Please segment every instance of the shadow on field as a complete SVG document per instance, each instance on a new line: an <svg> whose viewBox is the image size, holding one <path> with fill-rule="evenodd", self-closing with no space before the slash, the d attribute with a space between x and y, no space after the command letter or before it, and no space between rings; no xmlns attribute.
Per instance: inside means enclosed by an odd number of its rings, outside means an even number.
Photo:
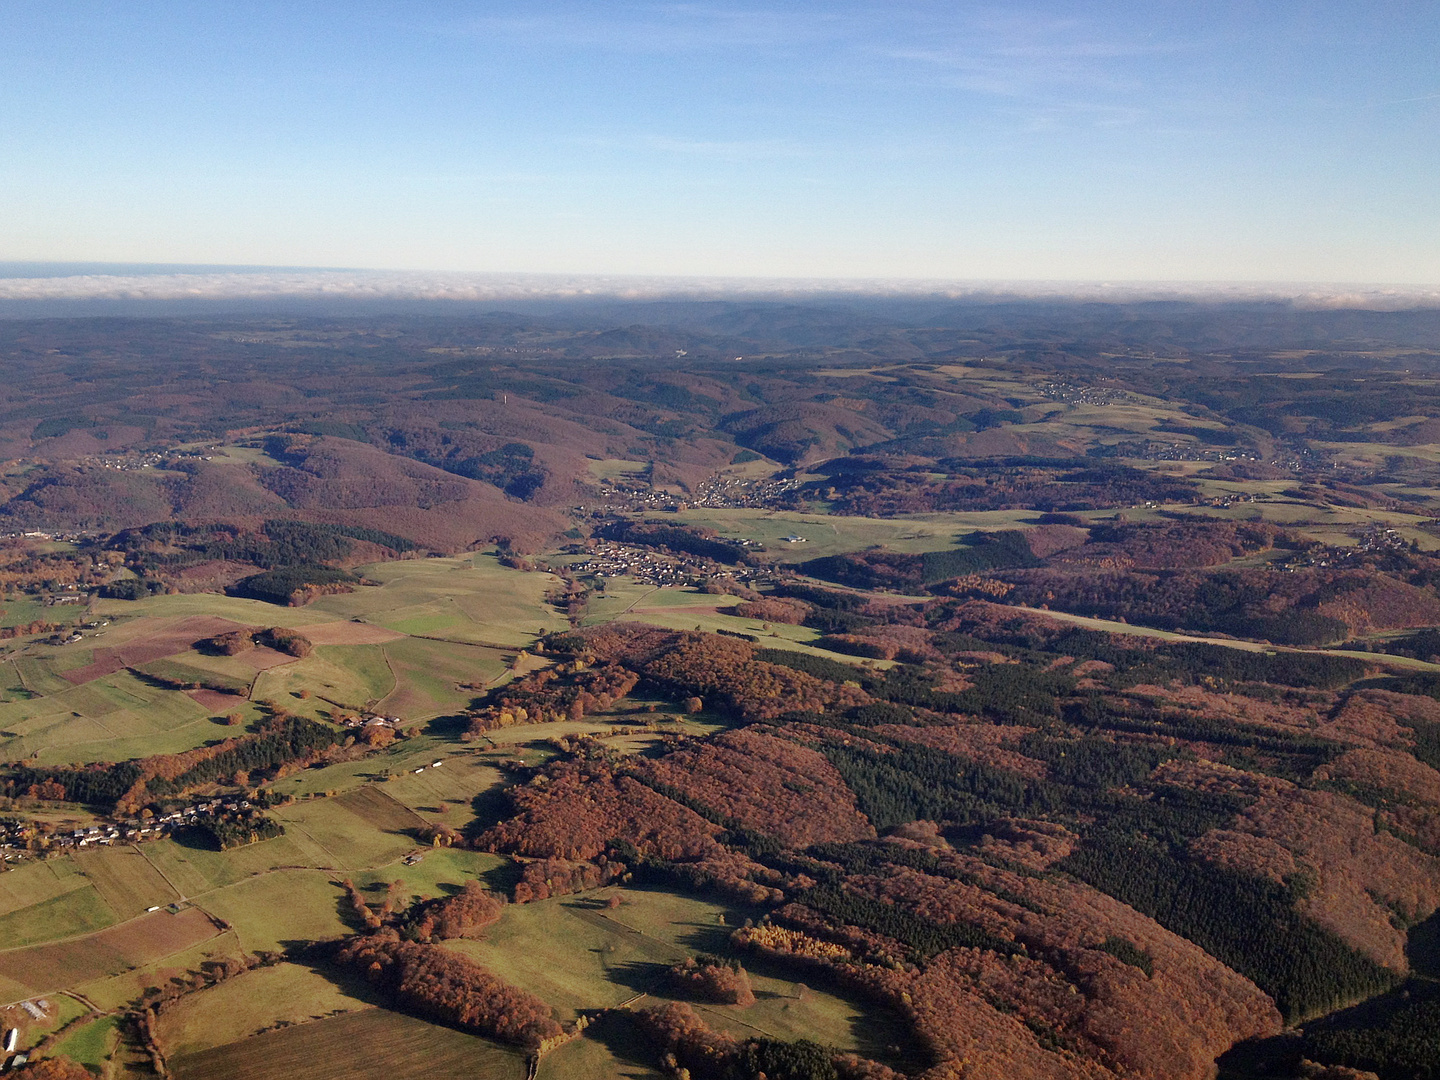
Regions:
<svg viewBox="0 0 1440 1080"><path fill-rule="evenodd" d="M511 815L513 811L512 804L507 792L508 786L497 785L479 792L471 801L471 809L475 817L466 826L464 831L467 836L472 838Z"/></svg>
<svg viewBox="0 0 1440 1080"><path fill-rule="evenodd" d="M644 1037L630 1014L625 1010L609 1010L594 1017L584 1036L593 1039L602 1044L619 1060L651 1070L660 1070L661 1062L655 1046Z"/></svg>
<svg viewBox="0 0 1440 1080"><path fill-rule="evenodd" d="M607 966L604 974L607 980L635 993L669 993L668 978L669 965L663 963L650 961L630 961Z"/></svg>
<svg viewBox="0 0 1440 1080"><path fill-rule="evenodd" d="M521 865L507 859L497 865L482 872L479 876L483 884L491 891L508 895L513 893L514 887L520 882L523 869Z"/></svg>
<svg viewBox="0 0 1440 1080"><path fill-rule="evenodd" d="M219 844L208 831L194 826L186 825L173 829L169 838L178 846L192 850L214 852L222 850Z"/></svg>
<svg viewBox="0 0 1440 1080"><path fill-rule="evenodd" d="M289 961L322 977L349 995L367 1004L394 1010L394 1002L360 974L328 962L313 941L281 941L280 946L285 952Z"/></svg>
<svg viewBox="0 0 1440 1080"><path fill-rule="evenodd" d="M425 728L424 733L430 736L456 742L461 741L461 736L467 731L469 724L469 718L462 714L449 715L437 717L429 721Z"/></svg>

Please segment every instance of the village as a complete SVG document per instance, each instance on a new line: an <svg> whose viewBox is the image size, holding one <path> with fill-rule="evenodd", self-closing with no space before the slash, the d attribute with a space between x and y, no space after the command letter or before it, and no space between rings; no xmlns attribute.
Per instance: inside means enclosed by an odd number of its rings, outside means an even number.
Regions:
<svg viewBox="0 0 1440 1080"><path fill-rule="evenodd" d="M105 823L64 829L51 822L9 818L0 820L0 855L8 869L28 858L70 850L138 843L166 838L178 829L202 824L206 819L228 814L245 813L259 808L247 797L209 797L197 799L186 806L159 814L144 811L138 816L130 816Z"/></svg>
<svg viewBox="0 0 1440 1080"><path fill-rule="evenodd" d="M1304 568L1340 568L1362 564L1367 557L1390 552L1404 552L1412 549L1411 542L1406 540L1397 530L1370 525L1350 532L1350 536L1356 540L1355 545L1343 546L1317 544L1295 553L1274 565L1289 572Z"/></svg>
<svg viewBox="0 0 1440 1080"><path fill-rule="evenodd" d="M795 508L802 482L798 479L746 478L717 474L699 484L687 504L693 508L722 509L742 509L746 508L773 509Z"/></svg>
<svg viewBox="0 0 1440 1080"><path fill-rule="evenodd" d="M614 542L602 542L587 551L585 558L572 564L571 569L575 574L603 579L622 577L632 578L638 583L655 587L684 585L698 578L723 578L741 582L750 580L763 571L753 567L720 565L706 558L685 554L671 554L633 545ZM739 545L749 548L761 547L755 541L739 540Z"/></svg>
<svg viewBox="0 0 1440 1080"><path fill-rule="evenodd" d="M643 479L602 480L596 492L600 502L573 508L578 512L597 516L658 510L672 512L688 509L804 509L800 493L802 482L797 478L747 477L717 473L702 481L689 493L678 493L654 487Z"/></svg>

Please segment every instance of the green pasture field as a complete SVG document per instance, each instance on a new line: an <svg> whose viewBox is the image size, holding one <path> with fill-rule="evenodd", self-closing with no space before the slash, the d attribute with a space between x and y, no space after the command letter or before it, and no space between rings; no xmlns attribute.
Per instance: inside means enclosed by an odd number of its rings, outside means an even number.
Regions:
<svg viewBox="0 0 1440 1080"><path fill-rule="evenodd" d="M172 1058L180 1058L257 1035L277 1025L306 1023L316 1017L365 1009L374 1004L362 983L356 987L344 986L305 966L287 963L251 970L204 991L186 996L166 1009L158 1021L160 1039Z"/></svg>
<svg viewBox="0 0 1440 1080"><path fill-rule="evenodd" d="M633 608L645 602L647 598L657 596L660 591L656 586L641 583L630 577L614 577L605 579L603 590L592 591L582 620L585 625L594 625L600 623L625 619Z"/></svg>
<svg viewBox="0 0 1440 1080"><path fill-rule="evenodd" d="M320 864L340 870L357 870L383 864L399 857L417 845L413 839L394 830L394 822L387 822L385 826L377 826L375 808L382 799L394 806L417 826L423 823L422 819L371 788L362 788L339 798L307 801L274 811L274 816L284 824L288 838L311 857L325 860Z"/></svg>
<svg viewBox="0 0 1440 1080"><path fill-rule="evenodd" d="M1095 630L1124 635L1158 638L1163 640L1216 645L1254 652L1287 652L1310 653L1348 657L1383 666L1423 671L1440 671L1440 665L1407 657L1353 650L1333 649L1316 650L1291 648L1235 638L1205 637L1051 610L1042 610L1017 606L1016 610Z"/></svg>
<svg viewBox="0 0 1440 1080"><path fill-rule="evenodd" d="M307 850L303 849L288 834L282 836L222 852L207 848L191 847L172 839L159 840L142 845L141 850L152 865L186 897L194 898L282 867L308 867L321 865Z"/></svg>
<svg viewBox="0 0 1440 1080"><path fill-rule="evenodd" d="M210 452L213 459L213 463L243 465L257 464L269 467L275 467L284 464L257 447L234 445L224 445ZM200 449L209 444L198 443L178 446L177 450L192 449Z"/></svg>
<svg viewBox="0 0 1440 1080"><path fill-rule="evenodd" d="M111 1049L118 1032L119 1018L112 1016L106 1016L85 1025L57 1045L53 1051L98 1071L110 1055Z"/></svg>
<svg viewBox="0 0 1440 1080"><path fill-rule="evenodd" d="M424 825L424 820L413 811L390 795L382 786L372 784L340 795L333 800L334 804L357 816L368 825L382 832L397 835L408 835Z"/></svg>
<svg viewBox="0 0 1440 1080"><path fill-rule="evenodd" d="M631 1080L664 1080L669 1074L639 1063L655 1059L657 1051L625 1018L618 1017L608 1022L601 1022L605 1032L603 1042L597 1031L563 1045L540 1060L536 1080L614 1080L619 1076Z"/></svg>
<svg viewBox="0 0 1440 1080"><path fill-rule="evenodd" d="M37 753L40 764L103 760L112 761L191 749L218 735L205 709L182 692L152 687L124 670L80 686L65 685L64 690L46 697L0 705L0 753L11 759L28 758Z"/></svg>
<svg viewBox="0 0 1440 1080"><path fill-rule="evenodd" d="M76 852L70 857L108 905L122 920L136 916L153 906L164 906L180 899L179 895L136 846L112 846Z"/></svg>
<svg viewBox="0 0 1440 1080"><path fill-rule="evenodd" d="M1314 445L1334 454L1337 460L1354 465L1373 468L1383 466L1387 458L1398 457L1409 457L1431 464L1440 463L1440 444L1404 446L1383 443L1345 442L1326 443L1317 441Z"/></svg>
<svg viewBox="0 0 1440 1080"><path fill-rule="evenodd" d="M762 541L767 553L782 562L798 562L822 556L862 550L879 544L895 551L914 553L949 549L960 537L977 530L990 531L1028 527L1037 515L1033 510L1014 510L915 515L893 519L836 516L758 509L704 509L682 511L673 516L688 525L715 529L723 538ZM783 538L791 534L806 538L804 543L786 543Z"/></svg>
<svg viewBox="0 0 1440 1080"><path fill-rule="evenodd" d="M483 691L463 688L465 684L484 688L505 676L512 653L466 644L411 638L386 643L382 648L394 679L394 690L378 705L379 711L407 719L425 719L462 710Z"/></svg>
<svg viewBox="0 0 1440 1080"><path fill-rule="evenodd" d="M71 688L72 684L60 677L58 671L67 669L56 665L58 661L75 658L63 658L55 656L55 649L33 647L39 655L16 657L12 662L23 687L36 695L47 695L59 693Z"/></svg>
<svg viewBox="0 0 1440 1080"><path fill-rule="evenodd" d="M586 626L615 621L637 621L669 629L740 633L759 639L754 644L760 648L783 648L854 664L857 658L813 646L822 635L812 628L773 622L767 631L760 620L722 614L715 608L732 606L742 601L732 596L717 596L682 587L657 588L639 585L631 579L612 579L607 584L606 595L592 600L583 622ZM877 667L890 667L893 661L874 661Z"/></svg>
<svg viewBox="0 0 1440 1080"><path fill-rule="evenodd" d="M502 568L493 555L478 554L471 557L404 560L372 564L356 570L380 586L321 598L305 610L326 612L346 618L360 618L406 634L476 643L523 647L539 632L563 629L567 622L544 601L544 594L557 584L553 575Z"/></svg>
<svg viewBox="0 0 1440 1080"><path fill-rule="evenodd" d="M309 1080L351 1080L358 1076L382 1076L389 1080L432 1080L437 1077L465 1077L469 1080L520 1080L527 1074L523 1053L457 1031L377 1007L282 1029L172 1060L171 1065L176 1080L289 1080L300 1075Z"/></svg>
<svg viewBox="0 0 1440 1080"><path fill-rule="evenodd" d="M749 912L726 904L650 889L618 889L625 903L611 912L602 900L618 890L607 888L584 894L506 907L503 918L479 940L453 940L445 945L472 958L506 980L543 998L568 1021L582 1010L615 1006L644 991L648 1004L666 1000L664 969L699 951L729 953L728 935ZM744 957L758 1001L745 1009L693 1003L711 1025L739 1036L762 1035L783 1039L803 1038L884 1059L884 1045L898 1041L893 1019L833 995L808 988L801 997L793 980L773 976L763 965Z"/></svg>
<svg viewBox="0 0 1440 1080"><path fill-rule="evenodd" d="M258 875L200 898L197 902L205 911L226 921L235 931L243 947L248 951L281 949L284 942L305 941L342 935L353 931L340 916L346 898L335 873L310 869L286 869Z"/></svg>
<svg viewBox="0 0 1440 1080"><path fill-rule="evenodd" d="M48 901L74 890L86 887L87 882L70 858L62 857L28 862L0 874L0 918L34 905Z"/></svg>
<svg viewBox="0 0 1440 1080"><path fill-rule="evenodd" d="M485 884L496 870L509 862L505 857L453 848L425 849L421 862L414 864L393 863L354 875L353 880L356 886L380 902L390 884L398 880L404 883L402 897L411 902L423 898L433 898L456 890L467 881L475 880Z"/></svg>
<svg viewBox="0 0 1440 1080"><path fill-rule="evenodd" d="M396 689L396 678L389 664L383 645L360 644L356 645L326 645L317 647L314 654L346 673L357 683L366 700L382 700Z"/></svg>
<svg viewBox="0 0 1440 1080"><path fill-rule="evenodd" d="M208 666L192 665L180 659L167 658L147 663L138 669L143 673L180 682L198 682L207 688L226 691L244 696L250 692L251 677L219 672Z"/></svg>
<svg viewBox="0 0 1440 1080"><path fill-rule="evenodd" d="M445 763L439 768L426 767L418 774L407 770L385 785L384 792L427 820L441 822L455 829L462 829L475 818L474 801L478 794L501 788L506 782L504 774L484 757L476 753L432 757Z"/></svg>
<svg viewBox="0 0 1440 1080"><path fill-rule="evenodd" d="M162 594L135 601L96 599L91 609L95 617L115 620L139 616L170 617L183 617L195 615L212 615L250 626L281 626L290 627L328 621L327 613L316 610L316 606L292 607L277 605L255 600L210 593Z"/></svg>
<svg viewBox="0 0 1440 1080"><path fill-rule="evenodd" d="M26 625L36 621L56 621L53 616L54 609L46 608L42 602L19 595L15 595L0 602L0 627L8 627ZM47 613L52 616L47 619Z"/></svg>
<svg viewBox="0 0 1440 1080"><path fill-rule="evenodd" d="M604 460L592 460L587 463L588 472L597 480L628 478L638 476L651 467L649 462L621 459L606 459Z"/></svg>
<svg viewBox="0 0 1440 1080"><path fill-rule="evenodd" d="M272 786L277 793L300 798L317 794L348 791L375 780L382 780L387 776L402 776L433 761L458 752L469 753L478 750L479 746L467 745L461 750L461 744L455 739L426 734L420 734L401 739L379 752L358 760L339 763L320 770L305 770L275 782ZM528 728L532 733L538 729Z"/></svg>
<svg viewBox="0 0 1440 1080"><path fill-rule="evenodd" d="M205 672L209 676L225 681L232 681L237 685L243 685L246 689L239 691L246 694L258 673L254 665L247 661L245 653L234 656L212 655L192 650L188 650L166 659L174 663Z"/></svg>
<svg viewBox="0 0 1440 1080"><path fill-rule="evenodd" d="M723 466L717 471L727 477L735 477L751 479L760 479L773 476L781 468L778 463L762 455L755 460L733 464Z"/></svg>
<svg viewBox="0 0 1440 1080"><path fill-rule="evenodd" d="M1325 505L1288 499L1276 499L1251 503L1237 502L1228 508L1198 504L1184 508L1186 513L1229 521L1264 521L1288 527L1299 534L1330 544L1354 543L1344 537L1347 530L1371 524L1401 530L1408 540L1412 535L1421 538L1421 545L1437 543L1433 536L1418 528L1429 517L1396 511ZM1123 511L1127 519L1134 522L1167 521L1158 508L1133 507ZM1078 515L1092 519L1114 517L1114 510ZM1216 495L1232 494L1239 485L1227 483L1227 492L1215 491Z"/></svg>
<svg viewBox="0 0 1440 1080"><path fill-rule="evenodd" d="M280 702L294 714L315 716L333 711L330 701L350 710L361 711L393 690L394 682L380 645L352 645L348 646L319 646L308 656L290 663L261 672L256 676L252 693L255 699ZM302 690L310 690L312 697L302 701L298 695Z"/></svg>
<svg viewBox="0 0 1440 1080"><path fill-rule="evenodd" d="M1219 645L1254 652L1275 651L1273 646L1232 638L1212 638L1163 630L1140 625L1073 614L1061 611L1030 608L1016 605L1015 611L1076 625L1089 629L1131 636L1155 638L1171 641Z"/></svg>
<svg viewBox="0 0 1440 1080"><path fill-rule="evenodd" d="M116 913L108 906L97 889L87 884L30 906L12 911L0 917L0 951L17 949L94 932L105 928L117 922Z"/></svg>
<svg viewBox="0 0 1440 1080"><path fill-rule="evenodd" d="M1178 409L1142 400L1138 402L1117 401L1108 405L1072 404L1047 400L1027 408L1026 422L1006 427L1004 431L1022 435L1041 435L1051 439L1061 438L1080 439L1090 443L1106 444L1150 436L1168 441L1183 442L1193 441L1183 436L1153 430L1157 424L1170 420L1191 423L1194 419Z"/></svg>
<svg viewBox="0 0 1440 1080"><path fill-rule="evenodd" d="M118 707L142 715L144 724L152 731L161 731L180 726L206 716L205 709L182 692L150 685L127 671L120 671L93 681L77 689L86 690L92 689ZM144 734L142 730L136 729L133 734Z"/></svg>
<svg viewBox="0 0 1440 1080"><path fill-rule="evenodd" d="M13 664L7 660L0 660L0 705L16 702L32 700L37 695L25 688L19 673Z"/></svg>

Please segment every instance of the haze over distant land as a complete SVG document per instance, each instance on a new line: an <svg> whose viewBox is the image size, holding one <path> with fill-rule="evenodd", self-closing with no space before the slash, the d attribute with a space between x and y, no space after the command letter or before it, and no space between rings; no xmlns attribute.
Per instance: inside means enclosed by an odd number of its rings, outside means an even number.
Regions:
<svg viewBox="0 0 1440 1080"><path fill-rule="evenodd" d="M53 263L0 263L0 317L187 314L258 310L399 311L547 307L576 302L642 303L660 301L802 302L851 305L890 301L1138 303L1166 301L1200 303L1277 303L1300 310L1403 310L1440 307L1440 285L1300 282L961 280L906 278L664 276L577 274L483 273L157 264Z"/></svg>

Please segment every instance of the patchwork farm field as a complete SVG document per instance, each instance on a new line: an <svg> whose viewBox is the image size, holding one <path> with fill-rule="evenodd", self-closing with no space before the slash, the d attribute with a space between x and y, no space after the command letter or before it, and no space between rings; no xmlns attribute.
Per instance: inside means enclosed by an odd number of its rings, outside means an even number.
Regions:
<svg viewBox="0 0 1440 1080"><path fill-rule="evenodd" d="M363 787L336 798L301 803L277 811L276 816L285 824L287 837L304 852L322 860L320 865L334 870L355 870L392 861L415 846L413 838L405 834L404 829L416 829L424 820L373 787Z"/></svg>
<svg viewBox="0 0 1440 1080"><path fill-rule="evenodd" d="M379 583L378 587L361 587L351 593L322 597L306 609L348 619L358 618L404 634L473 643L521 647L539 633L565 628L565 619L546 604L543 595L557 583L551 574L521 572L501 567L493 555L478 554L467 558L439 558L381 563L357 568L357 572Z"/></svg>
<svg viewBox="0 0 1440 1080"><path fill-rule="evenodd" d="M0 916L0 939L13 949L80 935L99 930L114 923L117 917L93 885L84 884L79 887ZM0 973L4 973L7 965L0 959ZM0 953L0 957L13 954Z"/></svg>
<svg viewBox="0 0 1440 1080"><path fill-rule="evenodd" d="M86 886L87 882L71 859L52 859L29 862L0 874L0 919L9 914Z"/></svg>
<svg viewBox="0 0 1440 1080"><path fill-rule="evenodd" d="M393 1080L428 1080L442 1076L462 1076L476 1080L518 1080L526 1075L524 1054L462 1033L379 1008L293 1026L176 1059L171 1067L176 1080L288 1080L302 1076L309 1080L349 1080L358 1075L384 1076Z"/></svg>
<svg viewBox="0 0 1440 1080"><path fill-rule="evenodd" d="M363 571L379 585L321 599L299 611L216 596L214 611L201 612L193 595L159 596L133 603L134 617L113 614L105 636L62 648L20 641L7 650L0 708L0 753L45 764L116 759L189 749L234 735L223 714L237 711L249 731L274 702L297 716L329 721L342 711L375 710L410 722L404 737L376 753L292 773L270 786L297 801L271 810L285 835L223 852L182 837L66 855L0 875L1 997L13 1000L70 989L105 1009L121 1009L148 988L183 979L212 961L344 935L357 928L342 882L349 880L377 907L390 894L402 905L455 892L469 879L506 889L520 872L505 856L419 845L415 833L429 822L475 831L506 813L504 760L549 761L559 737L603 732L606 749L624 754L657 750L662 736L624 725L659 722L666 734L710 735L734 722L707 713L677 718L674 703L636 697L583 719L495 730L475 742L460 742L455 716L486 691L551 660L533 655L516 671L516 658L537 632L565 625L544 596L555 578L502 568L490 557L389 562ZM319 1053L337 1076L383 1068L386 1076L441 1075L461 1061L467 1076L522 1076L524 1060L509 1049L380 1009L371 991L318 969L282 962L188 997L164 1014L163 1036L177 1080L243 1075L313 1075ZM482 938L446 944L545 1001L565 1020L645 995L646 1005L670 1000L664 970L698 951L728 952L730 929L757 913L733 905L647 888L624 887L511 905ZM691 1003L709 1025L739 1038L808 1039L906 1068L904 1024L881 1008L797 983L797 974L746 956L757 1001L743 1008ZM1024 524L1013 514L936 515L902 522L707 510L704 524L772 544L790 561L883 543L898 551L939 550L972 530ZM854 664L857 658L816 647L819 631L722 613L735 599L679 587L653 588L621 577L591 596L584 624L631 620L667 628L747 635L760 644ZM630 1023L619 1016L543 1059L542 1080L659 1077ZM232 657L197 650L199 630L299 626L315 646L304 658L258 647ZM70 1057L129 1076L115 1018L79 1027L64 1043ZM1051 614L1089 629L1144 634L1122 623ZM203 690L172 690L162 682L203 683ZM1346 522L1311 525L1342 535ZM1155 640L1184 640L1187 636L1154 631Z"/></svg>
<svg viewBox="0 0 1440 1080"><path fill-rule="evenodd" d="M371 707L418 722L463 709L486 687L508 678L515 650L529 643L535 634L562 628L566 621L543 599L555 578L501 567L493 556L399 561L361 568L376 584L296 609L215 594L158 595L138 601L96 600L84 615L102 625L75 644L58 646L20 639L0 650L0 759L32 758L41 764L114 760L182 752L230 734L219 718L236 711L247 726L261 716L250 701L275 701L296 714L327 721L339 710L360 711ZM195 643L218 633L275 626L300 628L316 647L302 659L261 646L229 657L196 650ZM178 683L202 688L185 690L171 688Z"/></svg>
<svg viewBox="0 0 1440 1080"><path fill-rule="evenodd" d="M149 988L162 985L174 978L187 978L211 963L241 956L244 951L236 934L229 930L197 943L183 950L131 968L114 975L105 976L70 988L102 1010L120 1010L132 1003Z"/></svg>
<svg viewBox="0 0 1440 1080"><path fill-rule="evenodd" d="M139 915L151 907L167 905L180 899L179 895L138 847L127 846L99 848L74 854L71 858L108 905L123 920Z"/></svg>

